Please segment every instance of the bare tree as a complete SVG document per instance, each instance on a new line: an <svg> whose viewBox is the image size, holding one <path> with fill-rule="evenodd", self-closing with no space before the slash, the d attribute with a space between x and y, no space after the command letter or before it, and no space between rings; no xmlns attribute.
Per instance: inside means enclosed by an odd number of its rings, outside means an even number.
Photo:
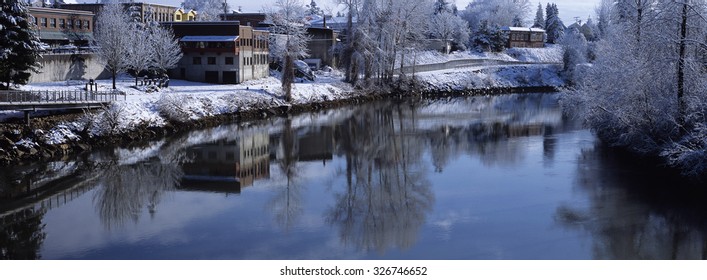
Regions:
<svg viewBox="0 0 707 280"><path fill-rule="evenodd" d="M155 52L153 49L153 45L151 41L149 29L144 25L135 22L131 24L131 27L130 33L135 34L130 42L130 50L127 54L127 63L130 69L135 72L135 85L138 86L138 77L142 71L148 70L153 64L153 59Z"/></svg>
<svg viewBox="0 0 707 280"><path fill-rule="evenodd" d="M464 46L468 43L470 30L469 32L468 24L460 17L447 12L441 12L431 17L429 28L432 37L442 40L446 45L445 51L448 53L451 48L450 44L453 42L460 46Z"/></svg>
<svg viewBox="0 0 707 280"><path fill-rule="evenodd" d="M276 10L267 13L267 21L272 24L271 31L271 41L270 48L271 56L277 59L283 64L282 80L282 86L285 96L286 101L292 101L291 91L294 80L294 60L308 56L307 43L308 39L304 18L305 7L297 0L277 0L275 4Z"/></svg>
<svg viewBox="0 0 707 280"><path fill-rule="evenodd" d="M173 33L170 29L158 26L154 26L151 30L150 39L154 53L153 56L153 68L161 73L165 73L170 69L176 67L183 55L178 40L174 37Z"/></svg>
<svg viewBox="0 0 707 280"><path fill-rule="evenodd" d="M116 76L129 68L129 58L133 38L132 29L129 16L119 3L109 3L104 5L103 9L97 18L96 29L94 35L94 44L98 47L97 52L98 56L105 62L105 68L112 74L112 87L116 90Z"/></svg>

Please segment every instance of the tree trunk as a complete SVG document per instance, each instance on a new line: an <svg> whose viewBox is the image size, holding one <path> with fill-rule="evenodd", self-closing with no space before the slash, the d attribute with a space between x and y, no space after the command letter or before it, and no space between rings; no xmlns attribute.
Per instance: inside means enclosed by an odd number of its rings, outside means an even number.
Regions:
<svg viewBox="0 0 707 280"><path fill-rule="evenodd" d="M285 56L285 63L283 71L282 82L282 87L285 94L285 99L288 103L292 101L291 89L292 91L292 84L294 81L294 62L292 56L289 54Z"/></svg>
<svg viewBox="0 0 707 280"><path fill-rule="evenodd" d="M116 78L117 74L115 70L112 70L112 89L115 90L116 88Z"/></svg>
<svg viewBox="0 0 707 280"><path fill-rule="evenodd" d="M679 123L682 127L684 125L685 113L686 108L685 107L684 97L685 85L685 66L686 46L687 28L688 6L688 0L682 4L681 23L680 30L679 51L678 70L677 75L678 75L677 79L678 119Z"/></svg>

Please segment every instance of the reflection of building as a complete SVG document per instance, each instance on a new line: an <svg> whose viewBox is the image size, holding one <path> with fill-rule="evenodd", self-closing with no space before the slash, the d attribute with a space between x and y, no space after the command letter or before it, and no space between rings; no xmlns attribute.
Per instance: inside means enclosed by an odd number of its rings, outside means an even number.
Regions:
<svg viewBox="0 0 707 280"><path fill-rule="evenodd" d="M252 185L255 180L269 178L269 138L265 132L241 137L234 141L221 140L216 142L193 146L187 149L187 156L192 160L183 165L184 177L180 189L232 193L240 193L241 188Z"/></svg>
<svg viewBox="0 0 707 280"><path fill-rule="evenodd" d="M86 11L35 7L29 7L29 12L34 18L34 22L36 26L40 40L51 45L58 45L72 43L79 45L85 45L93 38L94 18L94 14Z"/></svg>
<svg viewBox="0 0 707 280"><path fill-rule="evenodd" d="M182 49L183 55L176 69L172 69L171 77L193 81L211 83L237 84L249 80L263 78L269 76L268 61L269 52L268 45L268 31L255 30L249 26L243 26L237 21L203 22L188 21L163 23L174 31L175 37L179 38Z"/></svg>
<svg viewBox="0 0 707 280"><path fill-rule="evenodd" d="M298 139L298 157L300 161L324 161L333 159L333 148L334 144L333 131L332 127L327 126L311 130L307 133Z"/></svg>

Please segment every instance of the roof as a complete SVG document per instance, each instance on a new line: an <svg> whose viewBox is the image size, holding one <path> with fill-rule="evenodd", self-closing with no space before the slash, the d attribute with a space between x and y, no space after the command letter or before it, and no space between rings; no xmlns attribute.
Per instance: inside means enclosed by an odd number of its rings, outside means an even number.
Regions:
<svg viewBox="0 0 707 280"><path fill-rule="evenodd" d="M505 31L514 31L531 32L545 32L545 30L538 28L519 27L502 27L501 29Z"/></svg>
<svg viewBox="0 0 707 280"><path fill-rule="evenodd" d="M53 8L37 7L28 7L30 13L40 12L58 14L80 15L94 16L94 13L87 11L80 10L62 9Z"/></svg>
<svg viewBox="0 0 707 280"><path fill-rule="evenodd" d="M183 42L231 42L236 40L240 36L183 36L180 41Z"/></svg>

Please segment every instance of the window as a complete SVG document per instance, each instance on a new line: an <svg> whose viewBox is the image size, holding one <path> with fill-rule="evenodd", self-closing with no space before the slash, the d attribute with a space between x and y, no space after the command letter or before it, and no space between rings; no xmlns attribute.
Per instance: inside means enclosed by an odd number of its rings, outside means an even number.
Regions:
<svg viewBox="0 0 707 280"><path fill-rule="evenodd" d="M216 63L216 57L208 57L207 60L207 64L211 65L215 65Z"/></svg>
<svg viewBox="0 0 707 280"><path fill-rule="evenodd" d="M55 28L56 28L56 18L50 18L50 27Z"/></svg>
<svg viewBox="0 0 707 280"><path fill-rule="evenodd" d="M67 23L67 28L69 29L73 29L73 20L68 20Z"/></svg>
<svg viewBox="0 0 707 280"><path fill-rule="evenodd" d="M40 21L42 27L47 27L47 18L41 18Z"/></svg>
<svg viewBox="0 0 707 280"><path fill-rule="evenodd" d="M88 20L84 20L84 28L88 30L89 28L90 30L90 21Z"/></svg>
<svg viewBox="0 0 707 280"><path fill-rule="evenodd" d="M193 64L196 65L201 65L202 63L201 57L193 57Z"/></svg>
<svg viewBox="0 0 707 280"><path fill-rule="evenodd" d="M63 28L61 29L65 28L65 19L59 19L59 28Z"/></svg>
<svg viewBox="0 0 707 280"><path fill-rule="evenodd" d="M234 58L232 57L225 57L225 64L228 65L233 65L234 63Z"/></svg>
<svg viewBox="0 0 707 280"><path fill-rule="evenodd" d="M81 29L83 29L82 22L81 20L76 20L75 23L76 28Z"/></svg>
<svg viewBox="0 0 707 280"><path fill-rule="evenodd" d="M181 21L181 15L176 15L175 17L175 21Z"/></svg>

